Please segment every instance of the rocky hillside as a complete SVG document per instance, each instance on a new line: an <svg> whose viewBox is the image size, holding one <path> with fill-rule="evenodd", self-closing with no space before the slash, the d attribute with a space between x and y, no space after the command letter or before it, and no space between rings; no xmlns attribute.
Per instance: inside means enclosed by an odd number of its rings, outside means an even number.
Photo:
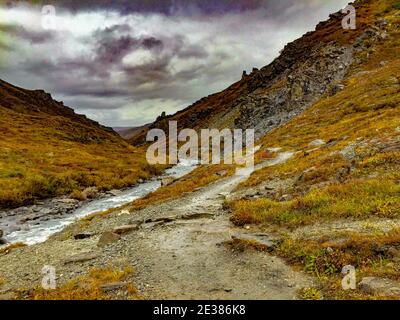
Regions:
<svg viewBox="0 0 400 320"><path fill-rule="evenodd" d="M248 180L240 185L229 204L232 214L231 222L239 226L261 226L280 235L282 242L273 252L317 277L320 283L318 287L304 291L304 297L317 299L324 297L339 299L398 299L400 284L398 275L400 239L399 232L400 204L400 161L400 1L383 0L356 2L363 4L371 23L354 41L352 59L345 77L338 85L341 89L324 96L304 112L260 139L261 152L271 148L280 148L293 156L285 163L277 166L256 171ZM349 264L357 269L357 290L344 291L341 287L342 267Z"/></svg>
<svg viewBox="0 0 400 320"><path fill-rule="evenodd" d="M100 125L82 115L78 115L70 108L52 99L51 95L41 90L31 91L16 87L0 80L0 130L2 138L0 142L0 207L16 206L30 203L38 199L48 197L73 193L78 198L82 190L88 187L96 187L100 189L122 188L134 184L141 178L147 178L156 170L147 164L143 152L129 145L111 129Z"/></svg>
<svg viewBox="0 0 400 320"><path fill-rule="evenodd" d="M354 55L360 48L360 37L380 38L384 35L376 26L375 15L382 11L383 1L360 0L355 3L357 18L357 30L343 30L341 22L344 16L341 12L331 15L329 20L318 25L315 31L307 33L301 38L287 45L282 51L279 57L270 64L259 70L255 69L249 74L243 73L241 80L235 83L225 90L204 98L172 116L161 115L150 127L165 129L169 120L177 120L179 128L193 128L197 129L206 128L255 128L258 138L273 129L283 124L309 107L326 94L333 94L341 89L340 81L344 78L354 60ZM134 144L140 144L144 142L148 128L144 128L129 140ZM371 31L365 35L366 29Z"/></svg>

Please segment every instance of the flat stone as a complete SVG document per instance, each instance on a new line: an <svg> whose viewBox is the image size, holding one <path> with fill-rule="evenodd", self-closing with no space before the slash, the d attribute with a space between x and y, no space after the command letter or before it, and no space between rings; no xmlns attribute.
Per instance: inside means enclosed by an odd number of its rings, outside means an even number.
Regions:
<svg viewBox="0 0 400 320"><path fill-rule="evenodd" d="M135 224L130 224L132 225L125 225L114 228L113 233L117 234L118 235L122 235L127 234L131 232L139 229L139 225Z"/></svg>
<svg viewBox="0 0 400 320"><path fill-rule="evenodd" d="M68 199L58 199L55 201L63 204L75 204L79 203L79 200L67 198Z"/></svg>
<svg viewBox="0 0 400 320"><path fill-rule="evenodd" d="M194 213L192 214L186 214L181 217L182 219L187 220L201 219L203 218L210 219L214 218L214 215L209 213Z"/></svg>
<svg viewBox="0 0 400 320"><path fill-rule="evenodd" d="M121 282L117 282L115 283L110 283L101 285L100 287L103 292L107 292L121 289L125 287L126 285L126 283Z"/></svg>
<svg viewBox="0 0 400 320"><path fill-rule="evenodd" d="M88 261L93 260L99 257L99 254L98 254L94 252L87 252L83 253L80 253L72 256L64 260L64 264L73 263L77 263L84 262Z"/></svg>
<svg viewBox="0 0 400 320"><path fill-rule="evenodd" d="M97 245L100 247L117 242L120 238L120 235L117 234L113 232L107 231L103 233L100 238Z"/></svg>
<svg viewBox="0 0 400 320"><path fill-rule="evenodd" d="M144 222L145 224L145 220L143 219L131 219L130 221L129 219L129 224L132 225L137 225L139 226L143 224Z"/></svg>
<svg viewBox="0 0 400 320"><path fill-rule="evenodd" d="M350 144L342 150L338 152L346 159L349 160L349 161L354 159L357 155L355 147L356 147L356 145L352 143L353 144Z"/></svg>
<svg viewBox="0 0 400 320"><path fill-rule="evenodd" d="M119 190L112 190L108 191L108 193L114 196L119 196L123 194L123 192Z"/></svg>
<svg viewBox="0 0 400 320"><path fill-rule="evenodd" d="M393 296L400 296L400 285L399 283L389 279L374 277L366 277L358 284L358 288L365 293L370 294L377 294Z"/></svg>
<svg viewBox="0 0 400 320"><path fill-rule="evenodd" d="M279 240L271 238L270 235L261 233L245 233L241 234L236 234L231 236L233 240L245 240L254 242L265 248L266 251L271 251L279 244Z"/></svg>
<svg viewBox="0 0 400 320"><path fill-rule="evenodd" d="M327 143L323 140L321 139L317 139L313 141L308 145L313 146L321 146L326 144Z"/></svg>
<svg viewBox="0 0 400 320"><path fill-rule="evenodd" d="M176 179L172 177L164 177L166 178L162 178L161 183L162 186L166 186L170 185L176 181Z"/></svg>

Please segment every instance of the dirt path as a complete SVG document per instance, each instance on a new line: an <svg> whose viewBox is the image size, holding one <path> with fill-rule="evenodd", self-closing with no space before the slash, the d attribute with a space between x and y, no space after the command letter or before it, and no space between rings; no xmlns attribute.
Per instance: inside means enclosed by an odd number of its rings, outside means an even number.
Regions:
<svg viewBox="0 0 400 320"><path fill-rule="evenodd" d="M74 225L44 243L16 250L7 255L0 256L0 275L5 281L2 288L4 292L18 288L27 288L40 285L42 265L50 265L56 268L58 276L65 281L86 273L92 268L126 264L133 265L136 271L133 279L142 296L149 299L295 299L298 288L313 286L310 278L286 265L282 260L267 253L253 250L235 250L224 244L234 238L249 237L273 246L275 240L266 234L258 234L256 229L237 228L229 222L229 213L223 209L224 200L245 177L241 176L232 176L218 181L176 200L148 207L133 214L124 214L118 210L113 214L91 224L86 231L93 236L77 241L72 236ZM104 247L97 246L100 237L104 232L120 226L133 223L138 219L147 221L140 228L125 235L119 240ZM281 153L278 157L264 164L270 166L285 161L293 155L290 153ZM76 254L90 256L89 260L66 264L65 260Z"/></svg>
<svg viewBox="0 0 400 320"><path fill-rule="evenodd" d="M233 176L226 179L221 180L170 206L164 207L164 215L169 215L172 221L161 226L151 225L134 235L128 240L135 243L134 249L135 253L127 254L137 256L136 267L138 280L145 296L154 299L295 299L297 290L302 287L311 286L311 281L302 274L294 271L280 259L272 256L267 253L248 250L241 252L233 251L222 244L234 237L247 236L265 238L264 241L268 241L268 235L253 234L250 230L236 228L229 222L229 215L222 208L224 200L245 177ZM291 154L283 152L278 158L271 161L267 165L273 165L289 159ZM178 218L183 216L187 219Z"/></svg>

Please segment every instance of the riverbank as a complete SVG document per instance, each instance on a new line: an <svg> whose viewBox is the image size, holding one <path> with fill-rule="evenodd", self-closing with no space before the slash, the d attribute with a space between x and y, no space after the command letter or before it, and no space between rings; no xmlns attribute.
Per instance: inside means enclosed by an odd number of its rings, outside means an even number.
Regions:
<svg viewBox="0 0 400 320"><path fill-rule="evenodd" d="M78 219L94 213L113 209L143 197L148 194L157 190L162 184L184 175L193 170L195 166L191 164L180 164L165 171L164 175L145 181L141 180L140 183L132 187L121 190L113 190L105 192L100 192L93 188L89 188L84 192L86 200L78 200L66 196L38 202L35 205L0 211L0 229L4 234L4 240L10 243L22 242L29 245L45 241L49 236L61 230Z"/></svg>

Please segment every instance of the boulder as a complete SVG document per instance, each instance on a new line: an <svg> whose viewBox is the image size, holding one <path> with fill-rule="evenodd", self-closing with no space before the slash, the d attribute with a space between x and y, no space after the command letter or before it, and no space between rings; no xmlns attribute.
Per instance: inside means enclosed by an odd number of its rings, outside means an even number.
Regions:
<svg viewBox="0 0 400 320"><path fill-rule="evenodd" d="M389 279L374 277L364 277L358 285L359 289L365 293L370 294L376 295L400 296L400 285L399 283Z"/></svg>
<svg viewBox="0 0 400 320"><path fill-rule="evenodd" d="M100 238L97 245L100 247L106 246L108 245L116 242L119 241L120 237L121 236L113 232L107 231L103 233Z"/></svg>
<svg viewBox="0 0 400 320"><path fill-rule="evenodd" d="M127 234L131 232L139 229L139 225L135 224L130 224L132 225L125 225L114 228L113 233L117 234L118 235L122 235Z"/></svg>

